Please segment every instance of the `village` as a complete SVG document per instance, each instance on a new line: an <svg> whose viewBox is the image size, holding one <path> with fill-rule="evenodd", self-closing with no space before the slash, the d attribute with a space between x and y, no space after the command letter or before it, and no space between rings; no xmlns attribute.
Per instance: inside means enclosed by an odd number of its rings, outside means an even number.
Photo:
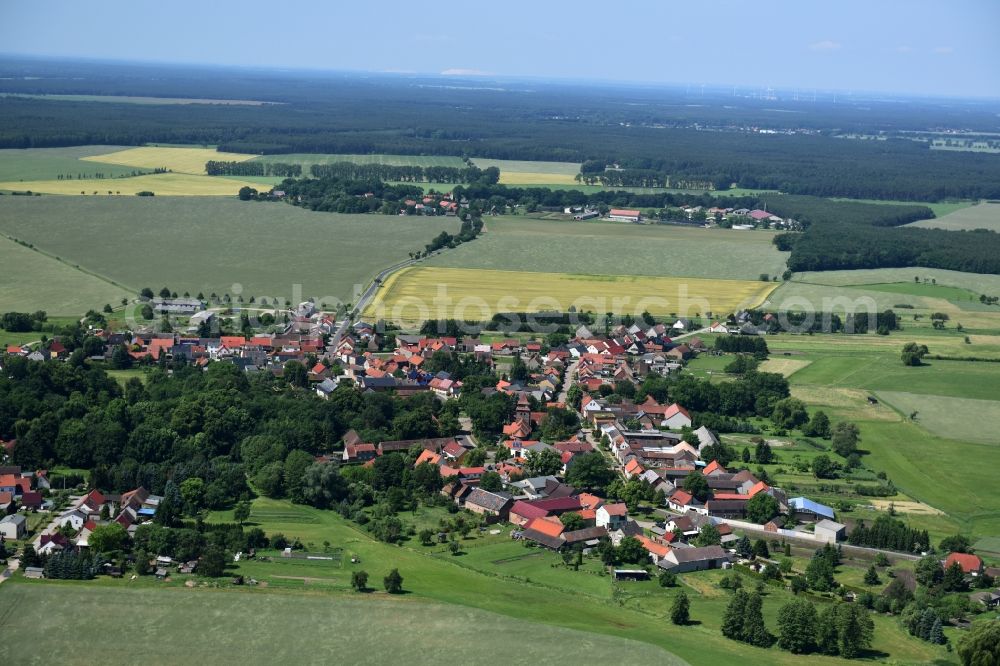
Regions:
<svg viewBox="0 0 1000 666"><path fill-rule="evenodd" d="M622 398L648 377L676 377L696 355L720 353L703 342L699 335L752 336L758 332L742 312L721 321L700 322L680 318L665 323L618 325L601 334L582 326L561 339L492 335L461 337L379 332L374 325L358 321L336 340L336 321L307 302L300 305L283 334L203 338L177 333L130 334L96 330L94 337L104 343L91 360L109 363L124 350L133 362L169 368L227 363L250 375L263 372L293 382L327 400L337 389L408 396L427 393L446 404L463 396L463 382L446 371L427 371L432 359L467 358L493 369L501 379L495 385L476 389L483 395L505 394L516 406L496 441L479 441L469 430L449 437L366 442L354 429L343 435L342 448L315 457L318 464L371 467L383 456L418 452L412 467L433 466L441 477L441 496L488 529L506 526L511 539L546 550L595 556L610 548L641 548L642 558L628 562L608 556L609 570L616 580L647 579L658 571L672 574L741 567L762 577L781 576L778 557L760 557L749 546L751 540L811 552L831 546L868 557L880 552L902 561L918 559L922 553L902 553L847 545L848 528L835 509L804 496L792 496L743 465L731 470L715 457L725 449L714 430L694 422L691 411L682 404ZM11 465L0 469L0 534L7 543L30 543L34 558L87 549L94 529L115 522L133 539L142 524L152 522L162 498L141 487L118 495L93 488L64 497L59 507L46 499L51 489L46 470L25 471ZM615 499L572 484L572 479L589 479L583 467L608 468L619 484ZM976 577L1000 574L975 555L955 552L943 556L941 567L957 564L972 586ZM197 571L198 558L181 561L151 551L147 565L160 578ZM208 321L213 316L195 299L157 300L157 309ZM64 347L55 339L44 349L7 348L8 357L23 356L30 361L67 359ZM553 411L572 415L572 425L560 439L542 436L543 424ZM972 595L986 609L1000 602L1000 589ZM105 562L101 573L121 577L124 563ZM27 516L40 513L46 516L29 535ZM43 577L43 567L26 566L24 577ZM7 454L16 442L3 442Z"/></svg>

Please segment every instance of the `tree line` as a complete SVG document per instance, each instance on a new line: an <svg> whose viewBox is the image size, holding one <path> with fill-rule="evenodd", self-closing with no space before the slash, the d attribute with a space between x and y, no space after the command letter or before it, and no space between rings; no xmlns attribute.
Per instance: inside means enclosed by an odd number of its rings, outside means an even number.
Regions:
<svg viewBox="0 0 1000 666"><path fill-rule="evenodd" d="M223 161L209 160L205 166L206 173L211 176L268 176L294 178L300 177L302 173L302 165L278 162L263 162L250 160L238 161Z"/></svg>
<svg viewBox="0 0 1000 666"><path fill-rule="evenodd" d="M315 164L310 167L310 174L316 178L326 178L331 177L345 180L368 181L424 182L443 183L482 183L488 185L496 184L499 180L500 170L496 167L481 169L471 164L464 167L432 166L401 166L385 164L361 164L343 161L330 164Z"/></svg>

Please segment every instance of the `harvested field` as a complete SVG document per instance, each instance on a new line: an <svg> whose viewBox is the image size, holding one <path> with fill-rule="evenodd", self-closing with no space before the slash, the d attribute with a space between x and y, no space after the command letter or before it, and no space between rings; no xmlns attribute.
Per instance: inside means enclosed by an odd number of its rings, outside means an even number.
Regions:
<svg viewBox="0 0 1000 666"><path fill-rule="evenodd" d="M212 160L221 161L245 161L253 159L254 155L222 152L207 148L175 147L145 146L80 158L86 161L99 162L148 169L165 168L178 173L205 175L205 162Z"/></svg>
<svg viewBox="0 0 1000 666"><path fill-rule="evenodd" d="M364 316L405 321L449 318L488 319L498 312L588 311L638 315L645 311L662 314L674 313L692 316L698 313L725 312L758 304L773 288L774 284L750 281L638 276L590 275L428 267L422 266L405 269L391 276L366 310Z"/></svg>

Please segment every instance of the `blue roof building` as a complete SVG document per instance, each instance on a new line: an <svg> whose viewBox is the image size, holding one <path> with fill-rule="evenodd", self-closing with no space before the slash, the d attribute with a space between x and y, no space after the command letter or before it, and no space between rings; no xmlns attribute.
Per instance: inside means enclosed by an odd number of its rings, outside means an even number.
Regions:
<svg viewBox="0 0 1000 666"><path fill-rule="evenodd" d="M797 514L807 514L816 517L832 520L835 518L835 513L832 508L809 499L805 497L797 497L789 500L789 507Z"/></svg>

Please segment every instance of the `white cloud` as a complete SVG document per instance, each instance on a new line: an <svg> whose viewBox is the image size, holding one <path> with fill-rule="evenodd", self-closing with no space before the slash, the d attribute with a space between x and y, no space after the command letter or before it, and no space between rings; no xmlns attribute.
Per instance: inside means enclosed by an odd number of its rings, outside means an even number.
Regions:
<svg viewBox="0 0 1000 666"><path fill-rule="evenodd" d="M838 42L830 40L822 40L809 45L810 50L817 51L827 51L840 49L842 45Z"/></svg>
<svg viewBox="0 0 1000 666"><path fill-rule="evenodd" d="M933 53L941 55L946 55L952 53L954 49L949 46L940 46L933 49Z"/></svg>
<svg viewBox="0 0 1000 666"><path fill-rule="evenodd" d="M490 75L489 73L478 69L460 68L449 68L441 72L441 76L486 76Z"/></svg>
<svg viewBox="0 0 1000 666"><path fill-rule="evenodd" d="M897 53L905 54L910 53L913 51L912 47L904 45L896 47L895 49Z"/></svg>

